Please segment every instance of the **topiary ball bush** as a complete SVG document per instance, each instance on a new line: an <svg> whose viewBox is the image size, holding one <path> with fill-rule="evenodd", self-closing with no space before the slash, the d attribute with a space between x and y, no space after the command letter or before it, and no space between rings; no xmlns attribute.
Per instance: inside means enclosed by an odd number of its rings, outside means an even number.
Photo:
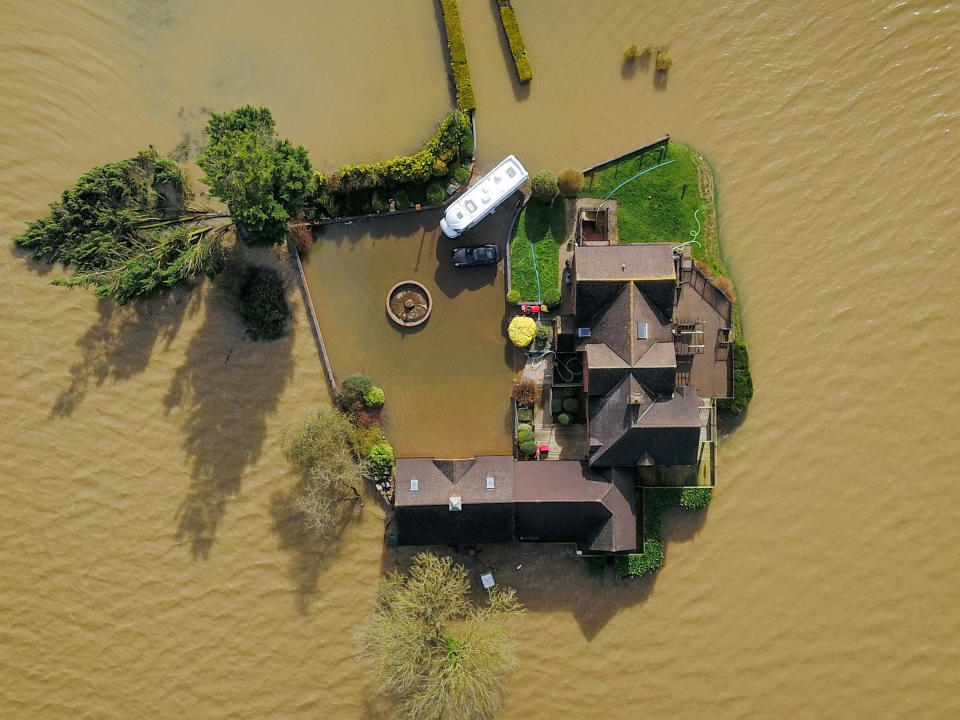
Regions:
<svg viewBox="0 0 960 720"><path fill-rule="evenodd" d="M571 416L566 413L562 413L557 416L557 420L560 425L566 426L571 424L572 420Z"/></svg>
<svg viewBox="0 0 960 720"><path fill-rule="evenodd" d="M552 307L557 305L561 302L562 296L561 291L556 288L549 288L543 292L542 299L544 304Z"/></svg>
<svg viewBox="0 0 960 720"><path fill-rule="evenodd" d="M378 213L386 212L389 208L389 199L383 191L379 190L375 190L371 196L371 205L374 211Z"/></svg>
<svg viewBox="0 0 960 720"><path fill-rule="evenodd" d="M531 183L532 198L537 201L544 202L551 202L558 196L559 190L556 177L549 170L543 170L535 175Z"/></svg>
<svg viewBox="0 0 960 720"><path fill-rule="evenodd" d="M530 423L533 418L533 411L528 408L522 408L518 410L517 415L518 421L521 423Z"/></svg>
<svg viewBox="0 0 960 720"><path fill-rule="evenodd" d="M510 304L517 304L520 300L520 294L518 290L512 289L506 295L506 302Z"/></svg>
<svg viewBox="0 0 960 720"><path fill-rule="evenodd" d="M362 401L365 395L374 387L372 380L365 375L357 373L349 376L342 382L338 395L338 402L345 408Z"/></svg>
<svg viewBox="0 0 960 720"><path fill-rule="evenodd" d="M426 199L429 204L437 205L442 204L446 197L446 192L442 185L436 182L431 182L426 189Z"/></svg>
<svg viewBox="0 0 960 720"><path fill-rule="evenodd" d="M580 406L579 401L575 398L567 398L562 402L563 410L568 413L574 414L578 411Z"/></svg>
<svg viewBox="0 0 960 720"><path fill-rule="evenodd" d="M535 337L536 329L536 323L532 317L520 315L513 318L510 322L508 328L508 336L515 346L523 348L529 346Z"/></svg>
<svg viewBox="0 0 960 720"><path fill-rule="evenodd" d="M528 431L532 432L533 430L532 425L527 423L520 423L518 427L518 433L521 432Z"/></svg>
<svg viewBox="0 0 960 720"><path fill-rule="evenodd" d="M454 177L457 182L462 185L466 183L469 179L470 173L468 169L459 165L454 171Z"/></svg>
<svg viewBox="0 0 960 720"><path fill-rule="evenodd" d="M551 402L551 410L552 414L557 414L562 412L563 406L563 399L558 397L554 397Z"/></svg>
<svg viewBox="0 0 960 720"><path fill-rule="evenodd" d="M536 454L537 448L536 443L531 440L520 444L519 449L521 454L528 457L532 457Z"/></svg>
<svg viewBox="0 0 960 720"><path fill-rule="evenodd" d="M405 190L399 189L394 194L394 199L397 209L408 209L411 205L410 196Z"/></svg>
<svg viewBox="0 0 960 720"><path fill-rule="evenodd" d="M518 431L517 436L517 442L522 445L523 443L534 441L535 435L533 431L528 429L529 430L524 430Z"/></svg>
<svg viewBox="0 0 960 720"><path fill-rule="evenodd" d="M536 334L536 339L540 342L546 342L551 336L551 330L549 326L541 324L537 327Z"/></svg>
<svg viewBox="0 0 960 720"><path fill-rule="evenodd" d="M394 462L394 452L392 446L386 442L380 442L373 445L367 457L367 463L371 473L378 476L387 475L391 473Z"/></svg>
<svg viewBox="0 0 960 720"><path fill-rule="evenodd" d="M385 402L385 393L380 387L373 386L364 394L363 399L364 405L370 408L379 408L383 406Z"/></svg>
<svg viewBox="0 0 960 720"><path fill-rule="evenodd" d="M576 198L582 190L585 181L583 173L578 170L572 169L566 169L560 173L557 179L559 191L565 198Z"/></svg>

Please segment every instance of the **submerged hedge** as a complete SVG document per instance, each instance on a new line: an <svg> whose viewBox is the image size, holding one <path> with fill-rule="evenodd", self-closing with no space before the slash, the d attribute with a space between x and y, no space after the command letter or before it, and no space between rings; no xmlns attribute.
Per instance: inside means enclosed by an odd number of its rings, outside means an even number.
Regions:
<svg viewBox="0 0 960 720"><path fill-rule="evenodd" d="M457 104L460 110L467 112L476 109L476 100L472 84L466 52L461 20L457 0L440 0L444 18L447 40L457 97Z"/></svg>
<svg viewBox="0 0 960 720"><path fill-rule="evenodd" d="M533 76L532 68L526 50L516 13L511 4L507 3L500 5L499 9L502 25L508 41L515 64L519 82L523 84L529 83Z"/></svg>
<svg viewBox="0 0 960 720"><path fill-rule="evenodd" d="M616 556L615 565L617 574L622 577L641 576L655 573L663 563L662 515L665 510L675 507L691 510L706 508L712 499L712 488L644 488L643 493L643 552Z"/></svg>

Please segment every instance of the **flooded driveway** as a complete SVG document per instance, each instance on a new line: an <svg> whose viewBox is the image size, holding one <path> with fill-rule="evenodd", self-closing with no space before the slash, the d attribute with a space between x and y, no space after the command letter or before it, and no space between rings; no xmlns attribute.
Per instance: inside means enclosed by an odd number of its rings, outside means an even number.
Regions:
<svg viewBox="0 0 960 720"><path fill-rule="evenodd" d="M505 241L518 195L457 240L446 238L439 229L440 210L362 221L323 228L303 265L333 370L339 380L356 371L367 374L386 391L388 414L387 432L399 456L467 457L479 454L511 453L512 445L508 399L513 373L513 352L505 333L504 265L454 269L449 262L453 247L495 243L505 255ZM411 279L426 285L433 297L433 313L423 326L401 330L387 318L386 294L398 282Z"/></svg>

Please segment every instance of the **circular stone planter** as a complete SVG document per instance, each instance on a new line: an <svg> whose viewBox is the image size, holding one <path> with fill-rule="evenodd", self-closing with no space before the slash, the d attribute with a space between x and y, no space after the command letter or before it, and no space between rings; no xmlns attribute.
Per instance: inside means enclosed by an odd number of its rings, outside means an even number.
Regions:
<svg viewBox="0 0 960 720"><path fill-rule="evenodd" d="M423 324L429 317L432 310L432 298L427 288L416 281L409 280L398 283L391 288L387 295L386 302L386 310L392 321L403 327L413 327Z"/></svg>

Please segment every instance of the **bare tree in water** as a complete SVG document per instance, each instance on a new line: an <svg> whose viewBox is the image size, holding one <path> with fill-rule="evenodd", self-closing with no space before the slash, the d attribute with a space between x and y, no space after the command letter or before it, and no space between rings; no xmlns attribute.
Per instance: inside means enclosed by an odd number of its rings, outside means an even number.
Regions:
<svg viewBox="0 0 960 720"><path fill-rule="evenodd" d="M509 633L509 619L524 610L513 589L492 589L487 605L476 606L469 597L469 583L466 570L448 558L427 553L417 555L409 574L391 573L381 580L376 608L368 624L358 635L361 654L375 669L381 691L393 697L398 703L401 716L407 720L481 720L492 717L500 707L501 689L516 662Z"/></svg>

